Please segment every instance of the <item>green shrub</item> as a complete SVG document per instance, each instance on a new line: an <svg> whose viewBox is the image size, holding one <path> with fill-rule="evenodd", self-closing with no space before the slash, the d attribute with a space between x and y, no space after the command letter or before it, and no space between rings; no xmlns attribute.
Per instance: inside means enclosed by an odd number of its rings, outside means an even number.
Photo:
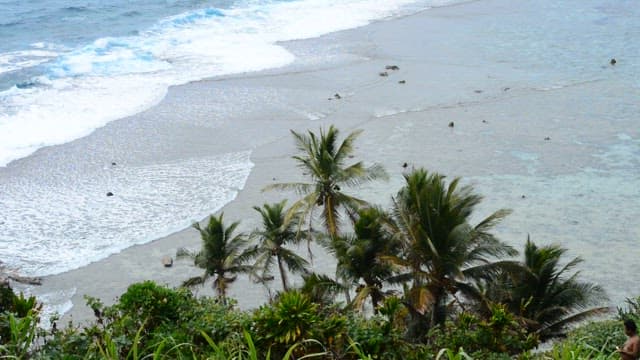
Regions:
<svg viewBox="0 0 640 360"><path fill-rule="evenodd" d="M617 352L609 353L600 350L585 343L566 342L562 342L557 344L550 350L539 356L538 359L547 360L581 360L585 359L594 360L608 360L619 359L619 355Z"/></svg>
<svg viewBox="0 0 640 360"><path fill-rule="evenodd" d="M58 330L52 330L44 343L39 350L37 359L54 359L77 360L88 358L89 348L92 344L93 340L92 336L87 336L86 332L82 329L69 322L66 326Z"/></svg>
<svg viewBox="0 0 640 360"><path fill-rule="evenodd" d="M375 359L405 359L411 346L402 339L402 334L396 329L391 326L387 318L377 316L367 319L357 314L350 314L348 324L348 336L354 343L358 344L363 353L370 354Z"/></svg>
<svg viewBox="0 0 640 360"><path fill-rule="evenodd" d="M262 306L255 313L253 319L254 325L253 330L256 336L256 342L266 348L271 344L273 345L274 354L283 354L289 346L306 339L312 338L312 333L314 329L320 321L318 313L318 305L312 302L309 297L297 291L288 291L280 294L273 304Z"/></svg>
<svg viewBox="0 0 640 360"><path fill-rule="evenodd" d="M197 305L193 306L189 311L185 325L185 330L189 335L192 343L197 347L207 346L208 341L202 334L202 332L214 342L218 344L223 342L232 343L241 343L243 330L251 328L251 313L241 311L236 308L236 302L228 299L227 304L222 303L216 299L210 298L198 299Z"/></svg>
<svg viewBox="0 0 640 360"><path fill-rule="evenodd" d="M128 287L127 291L121 296L116 307L124 316L130 316L146 320L149 327L154 327L163 322L169 322L174 323L181 320L181 314L187 311L195 302L191 293L186 289L171 289L167 287L158 285L152 281L147 281L134 284Z"/></svg>
<svg viewBox="0 0 640 360"><path fill-rule="evenodd" d="M16 295L8 284L2 284L0 287L0 346L5 345L0 351L9 351L6 349L14 349L10 351L21 351L26 346L27 350L37 335L37 326L40 319L39 315L42 305L38 304L34 296L25 297L23 293Z"/></svg>
<svg viewBox="0 0 640 360"><path fill-rule="evenodd" d="M485 354L495 353L518 354L531 349L538 344L537 336L527 333L525 328L516 321L514 315L507 311L505 306L501 304L494 304L490 306L491 316L487 319L480 319L476 315L464 312L459 314L454 322L448 322L443 330L438 328L432 330L429 335L429 344L436 349L446 348L453 349L464 348L467 353L473 353L475 357L480 358L479 354Z"/></svg>
<svg viewBox="0 0 640 360"><path fill-rule="evenodd" d="M0 345L0 355L8 355L8 358L23 359L27 359L37 334L39 320L38 311L34 309L30 309L27 313L20 317L11 312L5 312L2 316L3 324L6 320L8 327L8 336L2 339L2 345Z"/></svg>
<svg viewBox="0 0 640 360"><path fill-rule="evenodd" d="M624 327L621 321L613 320L603 320L605 321L590 322L579 327L571 331L562 343L577 344L583 344L595 349L602 353L609 354L615 352L615 347L623 344L626 340L626 336L623 331Z"/></svg>

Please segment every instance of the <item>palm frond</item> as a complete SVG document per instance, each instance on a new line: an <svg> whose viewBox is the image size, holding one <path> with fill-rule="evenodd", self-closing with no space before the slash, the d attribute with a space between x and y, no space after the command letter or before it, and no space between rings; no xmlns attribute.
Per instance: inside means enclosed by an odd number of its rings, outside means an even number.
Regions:
<svg viewBox="0 0 640 360"><path fill-rule="evenodd" d="M182 286L187 287L192 287L200 285L202 285L206 282L207 278L206 276L196 276L190 278L186 280L182 283Z"/></svg>
<svg viewBox="0 0 640 360"><path fill-rule="evenodd" d="M340 162L344 160L353 153L354 149L353 145L355 141L361 134L364 131L360 129L352 132L342 141L342 143L335 153L335 157L336 161ZM337 129L332 132L337 136ZM331 125L330 131L335 128Z"/></svg>
<svg viewBox="0 0 640 360"><path fill-rule="evenodd" d="M313 191L316 185L313 184L299 182L301 183L282 183L270 184L264 187L261 191L268 191L272 190L283 191L291 191L296 193L300 195L304 195L309 193Z"/></svg>
<svg viewBox="0 0 640 360"><path fill-rule="evenodd" d="M294 252L290 250L286 249L282 249L281 254L281 259L286 265L289 270L294 273L302 273L306 272L309 265L308 261L298 255Z"/></svg>
<svg viewBox="0 0 640 360"><path fill-rule="evenodd" d="M597 316L605 315L612 312L612 308L608 307L599 307L595 308L592 308L563 318L550 323L544 323L538 332L542 337L542 339L546 339L563 335L567 326L580 322L592 317Z"/></svg>

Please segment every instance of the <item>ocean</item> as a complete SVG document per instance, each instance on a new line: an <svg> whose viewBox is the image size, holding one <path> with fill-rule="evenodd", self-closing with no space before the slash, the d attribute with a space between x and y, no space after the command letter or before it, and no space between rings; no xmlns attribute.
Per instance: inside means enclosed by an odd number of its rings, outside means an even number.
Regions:
<svg viewBox="0 0 640 360"><path fill-rule="evenodd" d="M331 32L361 26L373 21L447 3L443 1L378 0L332 1L307 0L289 1L266 0L208 1L23 1L0 0L0 167L11 166L10 162L28 156L43 147L67 143L87 135L108 123L146 110L163 99L168 87L217 76L242 73L284 66L294 61L294 56L276 42L315 37ZM101 198L86 198L86 194L105 188L105 182L117 189L116 183L136 183L141 187L146 172L159 171L156 181L189 171L193 164L183 164L170 170L150 168L121 179L117 176L89 175L79 186L71 179L50 177L14 183L0 182L0 258L7 266L29 275L50 275L82 266L136 243L146 242L181 228L219 208L231 199L233 191L212 190L215 196L196 206L184 207L189 195L182 190L189 182L168 184L161 195L149 186L144 197L139 197L145 190L128 187L138 198L122 200L124 209L104 204ZM231 175L212 177L211 187L241 188L251 167L247 153L235 153L211 160L201 168ZM37 204L57 203L56 209L45 209ZM130 202L140 205L137 210L127 206ZM156 219L158 224L149 223L142 219ZM227 171L224 167L234 167L238 172ZM119 223L117 229L104 223ZM141 221L148 230L140 230Z"/></svg>
<svg viewBox="0 0 640 360"><path fill-rule="evenodd" d="M559 152L547 169L536 151L509 144L506 151L511 160L502 173L470 172L469 180L487 199L489 208L514 208L515 212L499 231L513 236L526 227L537 241L536 232L557 234L555 239L591 261L584 271L590 278L607 283L604 273L615 271L619 264L609 256L600 256L602 238L624 254L629 262L640 234L640 143L637 123L640 82L640 3L635 0L543 0L514 2L501 0L332 0L138 1L0 0L0 262L23 275L44 276L76 269L137 244L146 243L186 227L227 204L241 191L253 167L251 146L211 146L207 133L181 132L184 126L195 125L213 128L229 115L252 110L251 117L278 100L272 93L234 94L203 88L181 95L174 123L158 125L145 112L163 101L170 87L209 79L302 64L317 68L348 59L337 43L289 51L286 41L307 39L440 7L473 4L474 14L459 19L455 27L430 41L446 50L446 59L430 53L431 58L469 72L469 79L482 72L497 74L511 88L536 94L565 89L587 89L580 102L567 105L551 122L558 132L563 121L574 124L576 116L594 117L579 110L603 104L596 115L603 121L602 136L585 145L577 135L573 142L592 149L590 166L572 174L561 170L574 154ZM454 74L434 86L439 91L427 100L409 95L397 109L374 111L373 117L456 103L461 94L456 86L472 86L464 74ZM206 145L217 150L204 155L191 146L169 151L167 137ZM62 313L70 306L66 299L76 290L68 289L50 295ZM201 119L207 102L220 101L210 123ZM513 199L525 194L539 194L540 204L513 203ZM328 114L301 109L301 118L314 121ZM615 291L626 287L624 278L605 284ZM105 126L133 116L135 120L113 128ZM565 227L548 219L550 215L575 226ZM543 110L522 103L521 109L533 113ZM619 130L615 125L635 122L636 126ZM235 100L250 97L251 103L233 105ZM505 169L517 164L523 169L511 172ZM488 76L481 86L498 82ZM107 133L94 138L96 128ZM622 295L612 296L619 303Z"/></svg>
<svg viewBox="0 0 640 360"><path fill-rule="evenodd" d="M10 161L27 156L43 146L61 144L83 136L111 121L148 109L162 99L168 87L215 76L254 71L283 66L292 62L295 57L276 42L315 37L330 32L364 25L371 21L416 10L441 1L386 0L328 1L309 0L287 1L87 1L4 1L0 2L0 86L0 166L6 166Z"/></svg>

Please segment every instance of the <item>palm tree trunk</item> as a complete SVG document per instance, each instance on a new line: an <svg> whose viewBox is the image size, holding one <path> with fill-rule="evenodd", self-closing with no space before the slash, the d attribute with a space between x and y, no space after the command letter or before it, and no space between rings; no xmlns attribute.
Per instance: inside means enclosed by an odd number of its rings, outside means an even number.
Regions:
<svg viewBox="0 0 640 360"><path fill-rule="evenodd" d="M287 280L286 274L280 255L276 255L278 266L280 273L281 278L283 287L283 291L288 291Z"/></svg>
<svg viewBox="0 0 640 360"><path fill-rule="evenodd" d="M382 300L383 302L383 296L381 296L379 289L375 288L371 291L371 292L370 296L373 309L373 312L376 316L378 313L378 305Z"/></svg>
<svg viewBox="0 0 640 360"><path fill-rule="evenodd" d="M433 298L433 302L431 312L431 327L443 325L446 319L446 308L443 304L446 295L443 288L439 285L435 284L436 285L431 286L429 290Z"/></svg>
<svg viewBox="0 0 640 360"><path fill-rule="evenodd" d="M220 300L223 305L226 305L226 285L225 281L224 276L218 276L215 281L215 286L217 294Z"/></svg>
<svg viewBox="0 0 640 360"><path fill-rule="evenodd" d="M336 220L334 216L334 205L333 201L334 199L330 196L325 196L324 201L324 206L325 218L327 230L332 239L335 239L337 236L337 225Z"/></svg>

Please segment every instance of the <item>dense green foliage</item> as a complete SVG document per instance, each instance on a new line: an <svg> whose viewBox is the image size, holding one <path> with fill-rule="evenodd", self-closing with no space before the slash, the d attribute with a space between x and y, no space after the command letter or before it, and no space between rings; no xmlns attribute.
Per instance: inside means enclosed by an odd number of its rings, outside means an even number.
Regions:
<svg viewBox="0 0 640 360"><path fill-rule="evenodd" d="M377 164L366 168L360 161L348 166L359 131L351 133L340 144L336 127L319 133L292 134L301 153L293 158L311 179L309 183L280 184L273 187L296 190L304 197L285 210L286 201L254 208L261 216L261 226L250 233L239 232L240 222L225 223L222 215L210 217L205 226L194 224L203 242L200 250L180 249L180 255L189 256L204 274L186 280L183 287L173 289L148 281L131 285L115 304L106 307L99 299L87 298L87 304L94 310L95 321L81 328L71 323L48 330L37 329L40 307L34 299L15 295L8 285L0 291L0 355L20 359L316 359L610 359L623 339L620 319L640 319L640 298L631 300L618 311L618 320L596 322L570 330L567 338L545 353L532 353L541 340L567 334L567 326L606 309L592 307L606 298L597 285L582 281L573 269L581 259L564 260L566 250L556 245L539 246L528 239L522 261L516 258L518 252L491 233L494 226L510 212L502 209L481 218L474 212L483 198L455 177L449 183L444 175L418 168L404 174L405 183L392 199L392 207L388 211L344 193L341 188L387 176ZM276 265L283 288L267 303L254 310L240 311L226 291L241 274L265 284L273 279L271 271ZM303 240L320 242L336 259L334 275L309 272L311 262L290 248ZM206 283L211 278L216 298L195 297L188 287ZM324 232L314 231L313 207L321 207ZM300 275L303 285L293 289L291 277ZM310 227L303 231L300 225L306 218ZM472 225L471 218L482 220Z"/></svg>
<svg viewBox="0 0 640 360"><path fill-rule="evenodd" d="M516 255L516 251L496 238L489 231L508 212L503 210L495 212L474 226L469 223L469 219L482 198L468 186L461 186L459 177L447 185L444 176L437 173L429 173L422 168L405 175L406 184L395 197L393 210L394 216L393 232L401 239L402 249L398 255L390 254L387 258L402 269L400 276L408 279L411 283L407 296L407 303L412 309L413 316L429 314L429 327L442 326L447 318L448 307L447 303L451 295L469 290L473 281L493 279L495 275L501 271L502 263L491 261L497 257ZM414 327L416 340L423 336L424 326L419 324L420 330Z"/></svg>

